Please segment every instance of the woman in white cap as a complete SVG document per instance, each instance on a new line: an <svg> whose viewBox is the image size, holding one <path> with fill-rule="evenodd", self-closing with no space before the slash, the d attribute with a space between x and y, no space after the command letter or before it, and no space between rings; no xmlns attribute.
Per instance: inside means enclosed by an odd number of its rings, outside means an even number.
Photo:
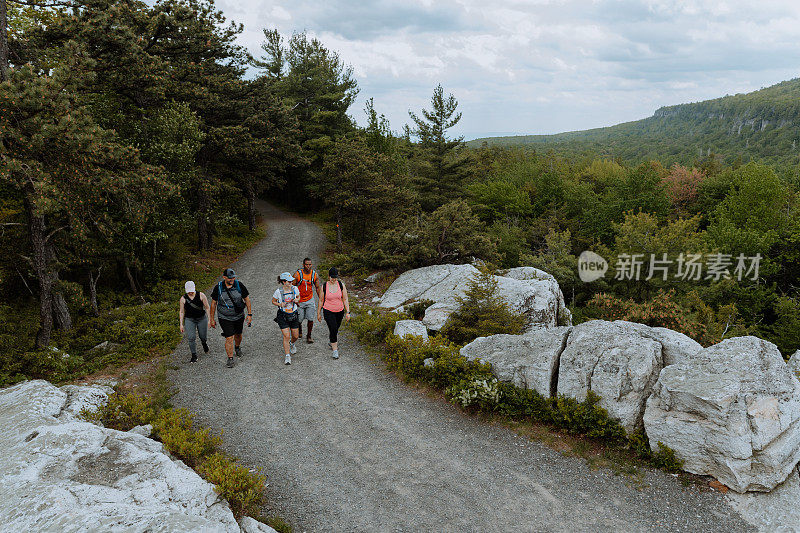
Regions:
<svg viewBox="0 0 800 533"><path fill-rule="evenodd" d="M199 336L205 354L209 352L209 348L207 344L207 334L209 303L204 293L196 291L195 283L192 281L185 282L185 294L180 298L179 305L179 315L180 331L185 334L190 346L191 354L191 362L197 362L196 337Z"/></svg>
<svg viewBox="0 0 800 533"><path fill-rule="evenodd" d="M279 287L272 296L272 304L278 307L279 310L275 319L281 329L286 366L291 364L291 355L297 352L295 344L299 337L299 330L300 324L298 312L297 313L300 296L299 289L293 283L294 279L291 273L285 272L278 277Z"/></svg>

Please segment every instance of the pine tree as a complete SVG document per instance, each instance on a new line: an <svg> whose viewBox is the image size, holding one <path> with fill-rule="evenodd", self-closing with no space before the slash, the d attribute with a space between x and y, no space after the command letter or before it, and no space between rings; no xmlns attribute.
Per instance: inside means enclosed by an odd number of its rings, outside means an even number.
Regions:
<svg viewBox="0 0 800 533"><path fill-rule="evenodd" d="M417 127L410 131L419 141L420 153L415 154L424 164L416 168L415 177L423 209L430 211L457 197L462 187L470 157L463 151L463 137L448 139L447 130L455 126L461 119L461 112L457 113L458 102L451 93L446 99L441 84L435 88L431 101L432 110L422 109L422 118L409 110L409 115Z"/></svg>

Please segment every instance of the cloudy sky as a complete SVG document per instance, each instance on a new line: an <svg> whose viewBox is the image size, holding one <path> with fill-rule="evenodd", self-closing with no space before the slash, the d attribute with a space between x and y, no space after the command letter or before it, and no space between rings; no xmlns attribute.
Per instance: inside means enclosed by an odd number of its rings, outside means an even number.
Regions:
<svg viewBox="0 0 800 533"><path fill-rule="evenodd" d="M239 41L258 57L263 28L276 28L284 35L306 30L351 65L360 88L359 98L349 113L362 125L364 101L372 96L377 112L385 114L396 132L409 122L408 112L428 107L434 87L439 83L457 98L463 118L452 133L471 138L488 135L552 133L611 125L650 116L658 107L751 91L800 76L800 0L292 0L217 0L217 6L231 19L246 25Z"/></svg>

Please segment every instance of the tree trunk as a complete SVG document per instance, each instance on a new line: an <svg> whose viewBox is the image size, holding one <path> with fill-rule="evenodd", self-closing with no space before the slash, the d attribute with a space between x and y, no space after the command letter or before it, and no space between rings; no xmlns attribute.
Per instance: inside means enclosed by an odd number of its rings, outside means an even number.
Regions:
<svg viewBox="0 0 800 533"><path fill-rule="evenodd" d="M129 283L129 286L133 294L138 294L138 290L128 262L126 261L124 265L124 271L127 279Z"/></svg>
<svg viewBox="0 0 800 533"><path fill-rule="evenodd" d="M246 193L248 205L248 226L250 231L254 230L256 226L256 213L255 202L256 198L255 191L252 185L252 183L248 183L246 187Z"/></svg>
<svg viewBox="0 0 800 533"><path fill-rule="evenodd" d="M99 316L99 309L97 301L97 284L99 280L102 269L102 267L99 267L97 277L94 277L91 268L88 273L89 275L89 284L90 300L92 309L95 316Z"/></svg>
<svg viewBox="0 0 800 533"><path fill-rule="evenodd" d="M56 279L52 266L53 260L53 250L47 239L47 227L44 217L36 214L30 201L26 199L25 204L29 217L32 252L32 264L39 286L40 308L40 328L36 337L36 344L39 349L44 349L48 347L52 333L54 308L53 303L53 289Z"/></svg>
<svg viewBox="0 0 800 533"><path fill-rule="evenodd" d="M7 15L7 5L6 0L0 0L0 83L9 79L9 51L7 37L8 24Z"/></svg>
<svg viewBox="0 0 800 533"><path fill-rule="evenodd" d="M61 293L57 291L53 293L52 308L56 327L61 330L70 330L72 327L72 322L71 317L67 303L65 299ZM55 277L55 283L59 282L57 274Z"/></svg>
<svg viewBox="0 0 800 533"><path fill-rule="evenodd" d="M342 250L342 243L341 220L341 210L338 206L336 209L336 218L337 240L337 250L340 254Z"/></svg>

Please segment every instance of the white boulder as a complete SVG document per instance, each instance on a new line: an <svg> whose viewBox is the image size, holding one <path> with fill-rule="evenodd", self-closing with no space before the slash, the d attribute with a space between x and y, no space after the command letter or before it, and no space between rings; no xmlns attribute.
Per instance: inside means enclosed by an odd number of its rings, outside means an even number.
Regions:
<svg viewBox="0 0 800 533"><path fill-rule="evenodd" d="M787 363L788 368L800 379L800 350L797 350L789 359Z"/></svg>
<svg viewBox="0 0 800 533"><path fill-rule="evenodd" d="M480 271L472 265L434 265L407 271L396 278L381 298L380 307L394 309L406 303L426 299L436 302L445 302L456 303L456 297L464 295L469 279Z"/></svg>
<svg viewBox="0 0 800 533"><path fill-rule="evenodd" d="M426 328L435 331L441 330L451 314L455 312L458 308L458 305L453 303L435 303L427 308L422 321Z"/></svg>
<svg viewBox="0 0 800 533"><path fill-rule="evenodd" d="M583 401L590 390L601 396L600 405L606 409L612 417L617 418L629 433L641 427L645 403L653 388L663 365L661 343L643 334L636 328L600 320L594 320L574 326L560 359L557 386L557 393Z"/></svg>
<svg viewBox="0 0 800 533"><path fill-rule="evenodd" d="M627 328L633 328L646 337L651 338L659 342L662 346L662 353L664 366L681 363L692 357L704 348L697 342L686 335L673 330L661 327L651 327L644 324L618 320L612 323Z"/></svg>
<svg viewBox="0 0 800 533"><path fill-rule="evenodd" d="M393 330L394 335L402 337L409 336L422 337L424 341L428 339L427 329L421 321L413 320L400 320L395 323L394 332Z"/></svg>
<svg viewBox="0 0 800 533"><path fill-rule="evenodd" d="M537 268L528 266L523 266L509 269L504 271L500 271L501 276L519 280L550 280L555 281L555 278L550 274Z"/></svg>
<svg viewBox="0 0 800 533"><path fill-rule="evenodd" d="M749 336L729 339L703 350L683 363L664 367L647 406L644 419L646 432L653 447L659 440L674 450L677 456L684 461L684 469L690 472L712 476L735 491L769 491L786 479L800 459L800 382L793 376L775 345L755 337Z"/></svg>
<svg viewBox="0 0 800 533"><path fill-rule="evenodd" d="M225 501L216 494L213 487L181 462L170 459L160 443L137 434L111 430L71 418L79 408L69 400L94 395L97 390L81 391L81 387L62 390L43 380L25 382L0 391L0 450L0 523L5 531L183 531L206 531L239 532L240 528Z"/></svg>
<svg viewBox="0 0 800 533"><path fill-rule="evenodd" d="M464 297L471 281L480 272L473 265L435 265L406 271L398 277L381 298L379 304L382 308L393 309L402 308L415 301L430 300L436 305L427 307L423 321L428 329L438 331L443 326L447 319L459 306L459 299ZM498 296L504 299L512 311L527 316L532 327L554 327L560 324L571 324L571 315L565 305L559 286L552 276L537 275L530 279L520 279L502 276L495 276L498 286ZM521 271L514 274L519 277L524 276Z"/></svg>
<svg viewBox="0 0 800 533"><path fill-rule="evenodd" d="M558 327L554 328L542 328L520 335L501 334L478 338L460 349L460 354L470 360L478 359L491 364L493 373L500 381L509 382L520 388L532 389L549 398L555 391L555 385L558 374L559 358L563 350L572 327Z"/></svg>

